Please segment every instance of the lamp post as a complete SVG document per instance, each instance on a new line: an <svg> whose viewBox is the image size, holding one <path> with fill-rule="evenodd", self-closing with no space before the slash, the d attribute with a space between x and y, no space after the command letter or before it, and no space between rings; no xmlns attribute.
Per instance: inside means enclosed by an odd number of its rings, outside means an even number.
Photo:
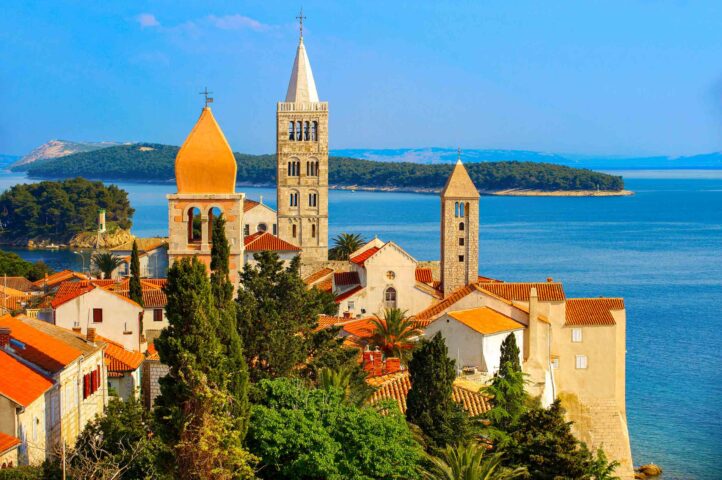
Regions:
<svg viewBox="0 0 722 480"><path fill-rule="evenodd" d="M82 268L81 273L84 273L85 269L84 261L84 257L82 253L78 251L74 251L73 253L79 255L81 258L82 264Z"/></svg>

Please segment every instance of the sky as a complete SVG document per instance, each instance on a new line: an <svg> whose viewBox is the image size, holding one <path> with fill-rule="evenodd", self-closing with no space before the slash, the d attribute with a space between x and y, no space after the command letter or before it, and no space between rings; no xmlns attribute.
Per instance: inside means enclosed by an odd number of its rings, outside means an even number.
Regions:
<svg viewBox="0 0 722 480"><path fill-rule="evenodd" d="M304 39L321 99L330 103L330 149L448 147L531 150L594 155L684 155L722 150L722 1L592 1L350 1L305 1ZM275 151L275 103L284 99L298 40L298 1L64 1L4 0L0 22L0 153L20 155L51 139L181 144L197 119L204 101L199 93L206 85L214 96L213 111L234 151L265 154Z"/></svg>

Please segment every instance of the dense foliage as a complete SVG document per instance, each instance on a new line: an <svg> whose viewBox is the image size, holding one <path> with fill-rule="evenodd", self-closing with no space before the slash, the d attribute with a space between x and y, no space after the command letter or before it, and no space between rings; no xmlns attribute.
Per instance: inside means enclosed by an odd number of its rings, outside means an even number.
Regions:
<svg viewBox="0 0 722 480"><path fill-rule="evenodd" d="M333 247L329 249L328 254L329 260L348 260L351 254L363 246L367 241L359 234L340 233L333 240Z"/></svg>
<svg viewBox="0 0 722 480"><path fill-rule="evenodd" d="M45 181L33 184L18 184L0 194L0 238L6 242L35 238L59 242L66 242L79 232L92 231L97 230L99 209L105 209L108 225L126 229L130 228L134 210L130 205L126 192L114 185L105 186L102 182L93 182L78 177L57 182Z"/></svg>
<svg viewBox="0 0 722 480"><path fill-rule="evenodd" d="M25 277L32 281L41 280L47 274L54 273L48 265L41 261L33 263L26 261L16 254L11 252L0 251L0 275Z"/></svg>
<svg viewBox="0 0 722 480"><path fill-rule="evenodd" d="M262 380L258 386L258 401L252 408L251 423L248 435L248 444L250 451L262 459L262 466L257 473L263 478L306 479L359 479L416 478L423 451L414 439L409 427L398 409L390 408L384 415L369 407L359 407L346 401L343 391L337 388L309 389L297 381L286 379Z"/></svg>
<svg viewBox="0 0 722 480"><path fill-rule="evenodd" d="M90 152L77 153L61 158L34 163L28 170L29 176L45 178L64 178L71 176L116 180L123 179L168 181L174 179L174 160L179 147L154 144L136 144L111 147ZM466 163L467 170L478 188L483 191L493 191L516 188L550 191L557 190L621 190L624 186L622 177L547 163L509 161ZM416 189L440 189L453 168L453 164L423 164L404 162L381 162L340 157L329 157L329 185L342 186L385 187ZM276 159L274 155L251 155L235 153L238 166L237 181L242 184L273 184L276 180Z"/></svg>

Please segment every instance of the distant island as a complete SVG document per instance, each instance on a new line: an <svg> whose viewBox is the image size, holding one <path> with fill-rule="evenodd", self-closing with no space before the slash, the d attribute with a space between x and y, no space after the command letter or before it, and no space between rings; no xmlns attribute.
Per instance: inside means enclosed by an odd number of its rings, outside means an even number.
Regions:
<svg viewBox="0 0 722 480"><path fill-rule="evenodd" d="M142 143L118 145L54 158L40 159L23 166L30 177L55 179L80 176L99 180L172 182L174 177L174 160L179 148L175 146ZM513 161L470 163L466 165L472 179L482 193L520 195L569 194L580 195L607 194L620 195L627 194L622 177L549 163ZM428 192L436 192L441 189L452 168L452 164L423 164L408 162L384 162L332 156L329 160L329 185L336 188L367 190L386 190ZM276 155L254 155L235 153L238 166L238 183L245 185L271 186L276 184Z"/></svg>
<svg viewBox="0 0 722 480"><path fill-rule="evenodd" d="M81 178L76 178L60 181L43 181L38 183L14 185L0 195L0 244L23 245L74 244L85 237L94 237L98 227L98 211L103 208L106 213L106 227L110 235L114 235L125 238L132 224L132 218L134 211L129 202L127 192L114 185L105 186L101 181L91 181Z"/></svg>

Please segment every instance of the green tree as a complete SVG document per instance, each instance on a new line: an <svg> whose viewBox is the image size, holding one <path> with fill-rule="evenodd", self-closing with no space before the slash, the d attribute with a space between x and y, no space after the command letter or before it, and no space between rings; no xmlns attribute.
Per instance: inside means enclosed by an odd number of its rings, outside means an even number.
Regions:
<svg viewBox="0 0 722 480"><path fill-rule="evenodd" d="M16 254L11 252L0 251L0 275L15 276L23 277L27 278L31 281L35 281L44 278L45 274L52 274L53 270L48 267L44 262L40 261L33 263L26 261Z"/></svg>
<svg viewBox="0 0 722 480"><path fill-rule="evenodd" d="M239 423L238 427L243 438L246 434L249 413L248 392L248 370L243 353L242 342L238 332L236 306L233 300L233 292L234 288L229 278L230 270L229 264L230 252L230 246L227 239L225 229L226 222L222 214L214 219L212 227L211 266L210 281L213 299L219 315L217 335L224 350L224 367L230 376L228 389L233 398L233 413Z"/></svg>
<svg viewBox="0 0 722 480"><path fill-rule="evenodd" d="M155 342L161 361L169 367L169 373L160 381L161 393L157 399L155 412L161 436L175 454L173 474L181 478L205 478L201 475L213 470L215 478L231 478L227 474L235 469L246 472L252 459L242 450L243 419L239 419L234 415L237 405L235 397L228 392L231 373L227 369L223 346L217 334L221 322L205 267L196 257L180 259L169 270L165 292L168 298L166 309L169 325Z"/></svg>
<svg viewBox="0 0 722 480"><path fill-rule="evenodd" d="M614 472L620 464L618 461L609 462L608 458L602 448L599 448L595 458L593 458L589 469L590 478L593 480L619 480L619 477L615 476Z"/></svg>
<svg viewBox="0 0 722 480"><path fill-rule="evenodd" d="M359 234L342 233L333 238L334 246L329 251L329 260L348 260L350 255L366 243L363 237Z"/></svg>
<svg viewBox="0 0 722 480"><path fill-rule="evenodd" d="M441 334L437 333L429 340L424 338L414 352L409 364L412 388L408 391L406 417L408 421L418 426L428 439L432 447L441 448L451 444L466 440L471 433L467 415L452 398L453 382L456 376L454 360L449 358L446 344Z"/></svg>
<svg viewBox="0 0 722 480"><path fill-rule="evenodd" d="M140 265L138 248L137 244L137 240L134 239L132 247L130 262L130 271L131 275L129 281L129 298L142 306L144 305L143 300L143 293L140 275Z"/></svg>
<svg viewBox="0 0 722 480"><path fill-rule="evenodd" d="M487 445L470 442L454 446L450 444L440 451L438 455L429 455L431 466L424 473L424 477L431 480L508 480L524 476L527 471L523 468L508 469L502 466L502 455L499 453L489 454Z"/></svg>
<svg viewBox="0 0 722 480"><path fill-rule="evenodd" d="M122 260L118 257L108 252L102 252L93 254L91 261L94 266L101 272L104 279L108 279L112 278L112 273L122 264Z"/></svg>
<svg viewBox="0 0 722 480"><path fill-rule="evenodd" d="M415 338L421 334L414 321L406 316L406 312L398 308L386 308L383 315L383 319L376 315L371 319L371 323L375 326L371 342L373 346L377 346L383 351L386 356L391 356L406 359L415 345Z"/></svg>
<svg viewBox="0 0 722 480"><path fill-rule="evenodd" d="M344 392L337 388L309 389L300 382L288 379L262 380L258 385L259 398L252 408L251 421L247 441L250 450L263 460L258 473L262 478L307 479L325 478L330 480L388 478L417 478L423 451L414 439L409 427L396 407L391 407L385 416L373 408L356 406L344 400Z"/></svg>

